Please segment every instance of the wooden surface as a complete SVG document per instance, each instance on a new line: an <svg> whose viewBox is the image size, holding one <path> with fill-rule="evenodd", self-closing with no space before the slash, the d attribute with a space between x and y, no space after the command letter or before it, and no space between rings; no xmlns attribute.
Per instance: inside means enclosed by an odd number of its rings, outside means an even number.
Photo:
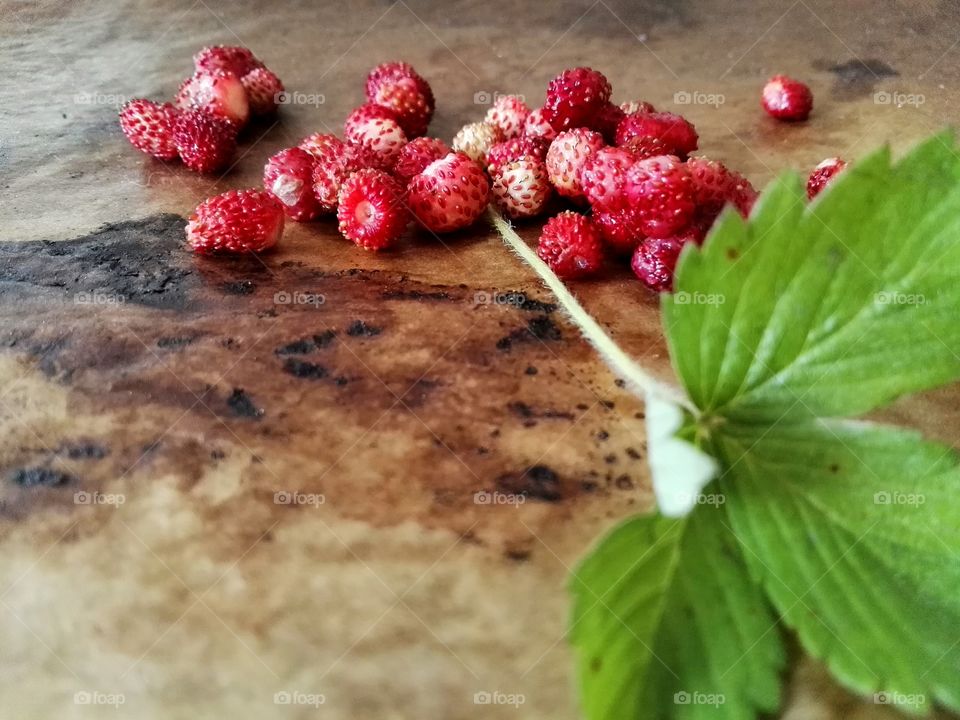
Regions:
<svg viewBox="0 0 960 720"><path fill-rule="evenodd" d="M264 159L313 130L333 130L361 97L365 71L387 58L411 61L432 83L439 105L431 133L446 138L485 111L484 95L516 91L539 105L546 82L563 67L589 63L610 76L617 100L640 98L686 114L700 130L702 152L741 168L759 188L784 167L805 170L830 154L853 158L888 140L898 150L956 119L960 21L949 4L933 2L642 2L266 4L132 1L0 3L0 43L6 80L0 87L0 439L0 716L14 718L307 718L577 718L566 631L568 570L605 527L651 505L642 403L624 390L486 226L438 241L413 232L394 253L364 254L338 237L331 221L289 226L279 250L258 260L197 259L182 248L183 217L211 193L258 184ZM247 44L305 100L247 133L235 166L221 178L202 177L135 153L118 132L114 104L130 96L169 97L198 47L216 42ZM671 379L655 299L620 270L574 289L612 334L661 378ZM838 691L814 663L800 662L790 674L783 719L890 718L893 713ZM814 117L802 126L777 125L758 110L759 87L775 71L807 77L817 97ZM948 389L897 405L883 417L913 424L950 443L955 436L955 392ZM523 708L473 704L474 692L522 693ZM528 492L522 507L477 504L480 491ZM323 708L273 703L282 691L325 695ZM874 101L879 90L924 96L922 104L899 107ZM123 695L121 708L75 703L77 692ZM677 105L675 93L723 95L717 104ZM78 503L79 492L123 496L120 504ZM313 494L317 505L284 505L275 493Z"/></svg>

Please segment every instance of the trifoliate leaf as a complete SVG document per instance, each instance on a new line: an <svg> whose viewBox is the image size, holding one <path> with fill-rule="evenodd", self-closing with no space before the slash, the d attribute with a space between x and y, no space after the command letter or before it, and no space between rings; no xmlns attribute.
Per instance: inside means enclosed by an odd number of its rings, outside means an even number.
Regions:
<svg viewBox="0 0 960 720"><path fill-rule="evenodd" d="M728 528L722 495L706 493L694 512L680 521L656 516L635 518L617 527L579 567L573 581L575 601L571 638L577 651L583 710L589 720L742 720L754 717L756 711L776 710L779 694L779 671L784 661L780 631L760 588L750 580L738 547Z"/></svg>
<svg viewBox="0 0 960 720"><path fill-rule="evenodd" d="M949 134L934 136L892 167L888 151L880 151L840 174L815 202L808 205L799 178L787 174L765 191L749 222L731 213L722 217L702 250L687 249L678 269L676 294L663 300L664 320L674 365L693 402L708 415L748 421L776 421L784 417L851 416L879 407L904 394L937 386L960 377L960 324L955 317L960 301L960 161Z"/></svg>
<svg viewBox="0 0 960 720"><path fill-rule="evenodd" d="M925 713L938 703L960 711L960 512L956 499L960 489L960 462L953 450L923 440L913 433L849 422L814 421L769 427L726 425L715 442L728 469L719 484L728 500L727 509L749 567L787 623L795 628L806 650L823 661L844 684L863 694L883 693L886 703Z"/></svg>

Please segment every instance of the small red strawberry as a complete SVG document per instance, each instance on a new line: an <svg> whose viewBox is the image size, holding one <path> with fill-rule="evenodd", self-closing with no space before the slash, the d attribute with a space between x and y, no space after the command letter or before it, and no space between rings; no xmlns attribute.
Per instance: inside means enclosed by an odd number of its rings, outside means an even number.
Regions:
<svg viewBox="0 0 960 720"><path fill-rule="evenodd" d="M157 103L144 99L135 99L126 103L120 110L119 117L121 129L132 145L139 150L161 160L170 160L176 158L178 154L174 138L174 127L179 111L170 103Z"/></svg>
<svg viewBox="0 0 960 720"><path fill-rule="evenodd" d="M431 114L435 107L434 95L430 86L425 79L418 74L410 64L403 62L387 62L373 68L367 76L365 88L368 101L375 102L378 92L382 85L405 79L412 80L419 93L425 100Z"/></svg>
<svg viewBox="0 0 960 720"><path fill-rule="evenodd" d="M802 121L808 118L813 106L813 97L809 87L801 82L783 75L776 75L770 79L764 87L762 93L762 106L768 114L777 119L789 121Z"/></svg>
<svg viewBox="0 0 960 720"><path fill-rule="evenodd" d="M401 149L407 142L407 138L396 118L396 114L392 110L376 104L369 103L354 110L347 118L344 125L345 135L348 141L364 147L373 152L379 160L379 167L386 170L392 167Z"/></svg>
<svg viewBox="0 0 960 720"><path fill-rule="evenodd" d="M194 171L204 173L212 173L222 169L230 162L235 153L237 128L231 123L202 111L191 110L180 113L175 123L173 137L178 153L186 166Z"/></svg>
<svg viewBox="0 0 960 720"><path fill-rule="evenodd" d="M525 157L502 166L493 176L491 192L497 204L509 218L526 218L536 216L544 209L552 194L552 190L545 164L541 161L531 157Z"/></svg>
<svg viewBox="0 0 960 720"><path fill-rule="evenodd" d="M550 143L545 137L537 136L522 135L512 139L497 143L491 147L487 154L487 171L492 177L504 165L526 157L533 158L544 162Z"/></svg>
<svg viewBox="0 0 960 720"><path fill-rule="evenodd" d="M530 136L544 137L551 141L556 138L557 133L546 119L543 112L543 108L538 108L530 112L524 124L523 134Z"/></svg>
<svg viewBox="0 0 960 720"><path fill-rule="evenodd" d="M642 242L635 251L631 260L631 266L636 276L649 288L658 292L671 292L673 288L674 273L680 253L689 240L676 237L650 238Z"/></svg>
<svg viewBox="0 0 960 720"><path fill-rule="evenodd" d="M624 111L625 115L629 115L637 113L644 113L648 114L657 112L651 103L644 101L635 100L621 103L619 107Z"/></svg>
<svg viewBox="0 0 960 720"><path fill-rule="evenodd" d="M619 146L631 153L637 161L660 155L666 155L671 154L671 148L664 142L658 138L647 136L636 136L631 139L621 146Z"/></svg>
<svg viewBox="0 0 960 720"><path fill-rule="evenodd" d="M734 171L730 171L732 179L731 188L727 198L737 209L740 214L745 218L749 216L756 201L759 195L748 179L739 173Z"/></svg>
<svg viewBox="0 0 960 720"><path fill-rule="evenodd" d="M233 73L222 70L216 70L209 72L200 72L185 80L178 91L174 103L180 110L201 110L218 117L232 122L242 129L249 117L250 109L247 93L239 77Z"/></svg>
<svg viewBox="0 0 960 720"><path fill-rule="evenodd" d="M410 208L423 226L434 232L448 232L467 227L477 220L487 206L489 197L489 182L483 170L464 153L453 152L431 164L411 180L408 187L408 200Z"/></svg>
<svg viewBox="0 0 960 720"><path fill-rule="evenodd" d="M372 102L393 111L399 124L408 138L420 137L425 134L433 114L433 109L428 100L421 92L417 83L413 78L405 77L388 82L382 82L379 86Z"/></svg>
<svg viewBox="0 0 960 720"><path fill-rule="evenodd" d="M621 121L626 117L626 112L620 107L608 101L599 111L593 121L591 128L599 132L603 135L605 142L612 145L616 143L616 131Z"/></svg>
<svg viewBox="0 0 960 720"><path fill-rule="evenodd" d="M222 252L261 252L274 246L282 234L284 222L284 214L278 202L266 192L251 189L247 190L232 190L206 200L191 214L186 230L187 240L195 252L203 254Z"/></svg>
<svg viewBox="0 0 960 720"><path fill-rule="evenodd" d="M656 138L668 146L671 153L683 157L697 149L698 145L698 136L694 126L680 116L669 112L651 113L639 112L625 117L618 127L616 134L617 145L624 145L635 137L644 136Z"/></svg>
<svg viewBox="0 0 960 720"><path fill-rule="evenodd" d="M591 126L595 117L610 99L611 91L610 83L602 73L588 68L581 67L566 70L549 82L543 110L544 119L558 132L574 128Z"/></svg>
<svg viewBox="0 0 960 720"><path fill-rule="evenodd" d="M222 45L202 48L193 58L196 71L206 73L222 70L230 72L241 78L255 69L264 67L263 63L259 61L248 48L237 46L225 46Z"/></svg>
<svg viewBox="0 0 960 720"><path fill-rule="evenodd" d="M435 161L444 157L451 151L447 144L440 139L427 137L421 137L410 141L400 151L393 169L395 176L404 184L408 183L410 179L422 172L426 167Z"/></svg>
<svg viewBox="0 0 960 720"><path fill-rule="evenodd" d="M626 203L624 188L626 172L635 162L634 156L623 148L605 147L596 151L584 162L580 175L580 183L584 194L592 206L601 211L622 208Z"/></svg>
<svg viewBox="0 0 960 720"><path fill-rule="evenodd" d="M514 95L498 95L485 115L485 121L500 128L505 139L511 139L520 135L523 131L526 120L530 113L530 108L521 98Z"/></svg>
<svg viewBox="0 0 960 720"><path fill-rule="evenodd" d="M593 221L599 230L606 246L614 255L629 257L645 237L641 227L640 217L638 211L630 206L607 212L593 212Z"/></svg>
<svg viewBox="0 0 960 720"><path fill-rule="evenodd" d="M627 171L624 190L627 199L637 210L640 216L642 231L649 237L667 237L681 230L692 220L695 208L693 183L685 165L675 156L665 155L638 161Z"/></svg>
<svg viewBox="0 0 960 720"><path fill-rule="evenodd" d="M275 111L284 91L284 86L278 77L272 72L265 68L256 68L240 78L247 93L250 109L253 115L261 116L270 114Z"/></svg>
<svg viewBox="0 0 960 720"><path fill-rule="evenodd" d="M708 213L716 216L728 200L733 188L734 177L722 163L702 157L689 157L685 163L693 184L695 202L699 213Z"/></svg>
<svg viewBox="0 0 960 720"><path fill-rule="evenodd" d="M487 154L492 147L505 139L502 130L497 126L487 122L475 122L463 126L454 137L451 145L453 150L463 153L482 166L486 165Z"/></svg>
<svg viewBox="0 0 960 720"><path fill-rule="evenodd" d="M565 279L573 279L587 276L596 272L600 269L603 259L603 251L600 234L596 227L584 216L571 211L564 211L549 220L542 229L537 250L538 255L558 277Z"/></svg>
<svg viewBox="0 0 960 720"><path fill-rule="evenodd" d="M353 158L346 145L342 145L338 151L331 150L322 157L315 160L312 176L312 190L322 212L336 212L340 190L343 183L351 173L358 169L353 163Z"/></svg>
<svg viewBox="0 0 960 720"><path fill-rule="evenodd" d="M583 198L583 192L580 180L580 173L588 158L604 146L603 139L599 133L585 128L577 128L572 130L561 132L551 144L546 157L546 163L550 179L560 195L573 198Z"/></svg>
<svg viewBox="0 0 960 720"><path fill-rule="evenodd" d="M818 164L810 174L806 186L808 199L812 199L820 193L832 179L836 175L845 169L847 165L845 161L838 157L831 157Z"/></svg>
<svg viewBox="0 0 960 720"><path fill-rule="evenodd" d="M332 153L338 155L344 153L344 143L336 135L329 133L318 133L310 134L298 143L300 148L308 152L319 160L327 157Z"/></svg>
<svg viewBox="0 0 960 720"><path fill-rule="evenodd" d="M288 216L297 221L307 221L316 218L322 211L313 192L313 170L316 160L311 154L298 147L284 149L270 157L264 168L263 182L265 190L279 201Z"/></svg>
<svg viewBox="0 0 960 720"><path fill-rule="evenodd" d="M358 246L368 250L379 250L390 246L404 231L410 219L409 213L403 202L404 190L395 178L380 170L364 169L352 174L341 186L337 214L339 231Z"/></svg>

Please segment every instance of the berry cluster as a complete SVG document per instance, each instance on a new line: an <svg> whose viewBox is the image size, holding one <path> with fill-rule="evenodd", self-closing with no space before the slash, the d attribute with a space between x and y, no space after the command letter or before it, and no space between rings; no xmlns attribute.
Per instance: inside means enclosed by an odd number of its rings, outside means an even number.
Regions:
<svg viewBox="0 0 960 720"><path fill-rule="evenodd" d="M252 116L268 115L276 110L278 97L284 90L281 80L246 48L225 46L205 47L194 56L194 74L182 83L172 103L160 103L145 99L134 99L124 105L120 112L120 126L133 147L160 160L174 160L179 157L188 168L197 172L210 173L222 170L234 158L238 134Z"/></svg>

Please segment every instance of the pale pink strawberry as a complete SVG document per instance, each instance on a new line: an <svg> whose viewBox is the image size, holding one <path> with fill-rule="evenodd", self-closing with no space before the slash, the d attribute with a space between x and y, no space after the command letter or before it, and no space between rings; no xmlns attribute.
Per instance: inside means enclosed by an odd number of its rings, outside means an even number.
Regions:
<svg viewBox="0 0 960 720"><path fill-rule="evenodd" d="M550 180L560 195L572 198L583 198L584 196L580 180L580 173L588 158L605 145L601 134L581 127L559 133L547 152L546 163Z"/></svg>
<svg viewBox="0 0 960 720"><path fill-rule="evenodd" d="M543 112L543 108L538 108L530 112L524 124L524 128L523 133L526 135L544 137L551 141L556 138L557 132L545 118Z"/></svg>
<svg viewBox="0 0 960 720"><path fill-rule="evenodd" d="M498 206L508 217L515 218L533 217L541 213L550 199L552 190L545 164L541 161L531 157L525 157L502 166L493 176L491 193Z"/></svg>
<svg viewBox="0 0 960 720"><path fill-rule="evenodd" d="M401 149L407 143L407 138L394 113L390 110L377 105L368 104L352 112L345 123L345 135L348 141L364 147L376 155L382 168L387 169L392 167Z"/></svg>
<svg viewBox="0 0 960 720"><path fill-rule="evenodd" d="M546 137L522 135L515 138L498 143L491 147L487 154L487 171L492 176L505 164L528 157L541 161L545 161L550 142Z"/></svg>
<svg viewBox="0 0 960 720"><path fill-rule="evenodd" d="M475 122L463 126L454 137L451 146L454 151L461 152L482 165L486 165L486 156L489 151L496 143L501 142L505 139L501 130L498 126L485 122Z"/></svg>
<svg viewBox="0 0 960 720"><path fill-rule="evenodd" d="M523 132L526 120L530 113L530 108L521 98L514 95L498 95L493 104L486 114L485 121L500 128L505 139L510 139L518 136Z"/></svg>

